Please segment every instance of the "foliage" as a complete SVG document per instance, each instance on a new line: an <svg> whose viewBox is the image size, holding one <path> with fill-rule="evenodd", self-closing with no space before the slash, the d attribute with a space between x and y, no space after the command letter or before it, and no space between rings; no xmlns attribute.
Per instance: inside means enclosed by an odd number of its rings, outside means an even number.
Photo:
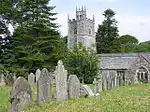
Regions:
<svg viewBox="0 0 150 112"><path fill-rule="evenodd" d="M127 35L123 35L118 38L120 39L118 39L121 44L122 53L123 52L135 52L135 49L139 42L138 39L135 39L137 38L128 34Z"/></svg>
<svg viewBox="0 0 150 112"><path fill-rule="evenodd" d="M64 62L65 66L69 73L69 74L73 74L77 75L80 80L81 81L87 83L92 83L92 82L94 78L97 74L98 69L97 62L98 64L98 59L97 55L93 51L89 49L90 50L87 50L83 47L81 43L76 46L70 51L68 51L67 55L65 57Z"/></svg>
<svg viewBox="0 0 150 112"><path fill-rule="evenodd" d="M112 9L108 9L106 10L105 10L103 15L105 18L101 25L98 26L98 29L96 35L96 39L97 53L109 53L120 52L120 44L118 40L118 36L119 36L118 32L117 21L114 19L115 13Z"/></svg>
<svg viewBox="0 0 150 112"><path fill-rule="evenodd" d="M135 52L150 52L150 41L147 41L139 43L136 47Z"/></svg>
<svg viewBox="0 0 150 112"><path fill-rule="evenodd" d="M57 60L61 59L64 55L65 49L65 45L64 41L60 38L60 35L57 30L58 27L56 23L53 22L58 18L53 17L57 14L52 12L55 7L54 6L50 6L48 5L50 0L37 0L39 1L23 0L25 1L21 1L15 6L18 10L18 17L20 18L17 22L19 26L17 28L14 33L13 38L13 48L14 56L9 60L10 62L10 66L9 70L13 72L21 72L21 71L25 72L34 71L38 68L43 68L45 67L49 69L53 69L53 68L56 64ZM12 68L11 64L12 65L14 66Z"/></svg>

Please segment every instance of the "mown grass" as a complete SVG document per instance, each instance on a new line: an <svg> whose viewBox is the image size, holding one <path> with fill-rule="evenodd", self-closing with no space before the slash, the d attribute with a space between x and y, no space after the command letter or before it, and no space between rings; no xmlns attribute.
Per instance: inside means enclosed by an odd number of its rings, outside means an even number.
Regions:
<svg viewBox="0 0 150 112"><path fill-rule="evenodd" d="M117 88L110 90L105 91L100 94L100 96L88 98L82 98L71 100L66 101L61 103L51 101L51 102L43 104L39 106L34 103L32 106L25 110L25 112L150 112L150 84L143 84L141 85L123 86L119 88Z"/></svg>
<svg viewBox="0 0 150 112"><path fill-rule="evenodd" d="M24 110L24 112L150 112L150 84L140 84L142 85L138 85L122 86L122 87L109 90L105 91L100 94L100 96L87 98L82 98L71 100L70 100L63 102L56 102L52 101L45 103L41 105L40 106L36 104L36 95L37 95L35 86L32 86L34 90L33 93L33 97L34 101L33 105L32 105ZM0 87L0 112L7 112L8 106L8 97L10 89L9 87Z"/></svg>
<svg viewBox="0 0 150 112"><path fill-rule="evenodd" d="M2 86L0 86L0 112L7 112L8 110L9 105L9 101L8 100L10 91L10 87Z"/></svg>

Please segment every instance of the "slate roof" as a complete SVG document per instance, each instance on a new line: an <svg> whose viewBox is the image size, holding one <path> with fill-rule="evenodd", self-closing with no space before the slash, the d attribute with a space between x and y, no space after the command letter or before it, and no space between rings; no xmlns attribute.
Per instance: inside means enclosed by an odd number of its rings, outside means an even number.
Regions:
<svg viewBox="0 0 150 112"><path fill-rule="evenodd" d="M150 52L146 52L148 53L118 53L110 54L112 53L108 54L99 54L100 64L99 62L100 69L129 69L130 65L138 58L141 56L142 57L146 59L149 64L150 62Z"/></svg>

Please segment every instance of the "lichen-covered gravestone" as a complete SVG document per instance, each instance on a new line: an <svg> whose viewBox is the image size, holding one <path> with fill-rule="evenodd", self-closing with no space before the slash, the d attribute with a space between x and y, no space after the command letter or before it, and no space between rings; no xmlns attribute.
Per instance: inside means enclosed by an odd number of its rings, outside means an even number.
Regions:
<svg viewBox="0 0 150 112"><path fill-rule="evenodd" d="M67 71L66 71L62 62L62 61L59 60L57 66L56 65L55 76L55 83L56 87L55 88L55 92L56 100L59 101L63 101L67 99L68 98L67 89Z"/></svg>
<svg viewBox="0 0 150 112"><path fill-rule="evenodd" d="M40 104L50 99L50 79L48 71L45 67L44 69L42 69L40 77L37 82L37 94L38 104Z"/></svg>
<svg viewBox="0 0 150 112"><path fill-rule="evenodd" d="M36 83L40 77L41 72L40 69L37 69L35 75L36 73Z"/></svg>
<svg viewBox="0 0 150 112"><path fill-rule="evenodd" d="M80 82L77 76L75 75L70 75L68 81L68 95L70 99L75 98L81 97L80 96Z"/></svg>
<svg viewBox="0 0 150 112"><path fill-rule="evenodd" d="M10 107L9 112L18 112L22 111L22 108L23 110L26 106L31 104L32 102L32 91L30 85L26 79L22 77L18 77L14 83L12 89L10 96L11 109Z"/></svg>
<svg viewBox="0 0 150 112"><path fill-rule="evenodd" d="M80 90L80 97L89 97L94 96L94 94L89 86L85 85L81 85Z"/></svg>
<svg viewBox="0 0 150 112"><path fill-rule="evenodd" d="M31 83L31 85L35 83L35 75L32 73L31 72L28 76L28 81L30 85Z"/></svg>

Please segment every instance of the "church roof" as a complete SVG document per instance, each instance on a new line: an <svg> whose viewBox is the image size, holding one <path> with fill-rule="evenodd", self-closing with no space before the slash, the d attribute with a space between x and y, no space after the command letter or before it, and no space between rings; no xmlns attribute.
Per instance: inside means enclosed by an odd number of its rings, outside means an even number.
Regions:
<svg viewBox="0 0 150 112"><path fill-rule="evenodd" d="M101 69L129 69L129 68L131 65L137 58L142 57L146 59L149 64L150 62L150 52L146 52L148 53L118 53L110 54L112 53L108 54L99 54L100 63L99 64L101 65L99 65Z"/></svg>

